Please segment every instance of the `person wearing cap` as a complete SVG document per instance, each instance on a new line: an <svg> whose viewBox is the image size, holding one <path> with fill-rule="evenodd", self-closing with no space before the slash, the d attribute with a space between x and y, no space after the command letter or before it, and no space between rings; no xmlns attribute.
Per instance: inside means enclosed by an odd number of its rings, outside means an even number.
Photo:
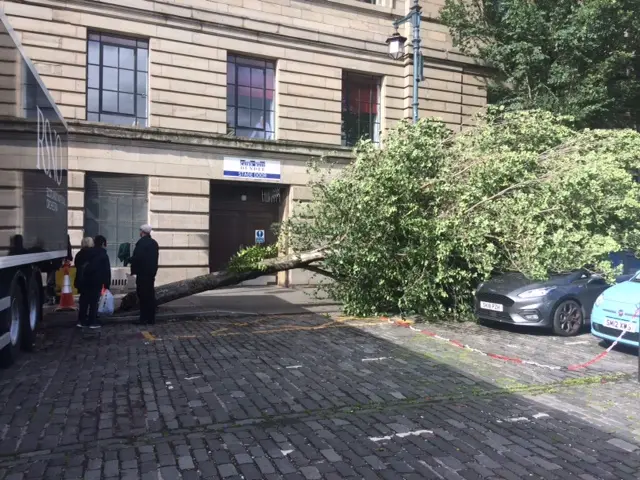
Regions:
<svg viewBox="0 0 640 480"><path fill-rule="evenodd" d="M159 247L157 242L151 237L152 227L146 223L140 227L140 239L136 244L133 254L130 260L131 266L131 274L136 276L136 286L140 307L140 324L154 324L156 304L155 299L155 279L158 268Z"/></svg>

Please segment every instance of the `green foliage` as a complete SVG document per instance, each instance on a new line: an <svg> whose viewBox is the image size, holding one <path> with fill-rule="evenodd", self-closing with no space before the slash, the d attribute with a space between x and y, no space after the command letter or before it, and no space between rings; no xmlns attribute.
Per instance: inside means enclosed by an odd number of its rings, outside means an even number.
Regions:
<svg viewBox="0 0 640 480"><path fill-rule="evenodd" d="M322 266L339 280L325 286L331 296L344 303L348 314L367 315L396 312L423 314L439 318L469 314L474 287L493 273L518 270L533 278L544 278L550 274L585 266L611 276L611 265L604 261L609 252L638 247L640 240L640 187L629 173L640 166L640 134L630 130L601 131L573 129L573 119L540 111L504 112L502 108L492 108L478 119L478 127L454 136L442 123L425 119L415 125L401 124L380 149L367 141L356 146L356 160L331 182L321 178L313 185L315 200L286 224L295 250L327 246L329 251Z"/></svg>
<svg viewBox="0 0 640 480"><path fill-rule="evenodd" d="M447 0L441 12L441 20L449 27L455 45L464 52L476 55L497 71L490 85L490 99L517 109L540 108L560 114L573 115L580 126L596 128L637 128L640 124L640 57L636 54L640 49L640 20L638 0Z"/></svg>
<svg viewBox="0 0 640 480"><path fill-rule="evenodd" d="M279 249L278 244L273 244L264 246L260 245L256 245L244 248L231 258L228 265L228 270L236 272L242 272L254 270L264 270L265 266L261 262L268 259L277 257Z"/></svg>

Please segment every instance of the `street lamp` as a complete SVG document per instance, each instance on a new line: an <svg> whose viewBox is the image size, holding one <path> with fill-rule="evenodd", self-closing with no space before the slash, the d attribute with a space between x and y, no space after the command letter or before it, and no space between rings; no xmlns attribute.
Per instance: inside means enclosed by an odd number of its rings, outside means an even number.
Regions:
<svg viewBox="0 0 640 480"><path fill-rule="evenodd" d="M389 55L392 59L396 60L400 60L404 55L404 48L407 38L401 35L396 31L392 36L387 39L387 43L389 46Z"/></svg>
<svg viewBox="0 0 640 480"><path fill-rule="evenodd" d="M392 23L395 29L394 34L386 40L389 47L389 56L395 60L399 60L403 58L404 45L407 39L398 33L398 27L406 22L410 22L413 27L413 36L412 40L413 54L413 100L412 104L413 110L413 123L417 122L419 117L419 84L422 79L422 57L420 49L421 41L420 35L421 15L421 8L419 4L419 0L413 0L413 4L408 15Z"/></svg>

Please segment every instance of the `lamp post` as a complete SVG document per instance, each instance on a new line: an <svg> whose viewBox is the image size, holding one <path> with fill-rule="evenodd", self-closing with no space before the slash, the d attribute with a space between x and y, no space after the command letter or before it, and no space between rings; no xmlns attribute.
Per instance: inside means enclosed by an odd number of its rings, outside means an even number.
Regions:
<svg viewBox="0 0 640 480"><path fill-rule="evenodd" d="M401 60L404 56L404 46L407 39L398 33L398 27L406 22L410 22L413 27L412 43L413 49L413 100L412 104L413 112L413 123L417 122L419 115L419 84L422 79L422 56L420 48L421 42L420 34L421 16L421 8L419 4L419 0L414 0L409 13L404 17L392 23L395 29L394 34L386 40L389 47L389 56L395 60Z"/></svg>

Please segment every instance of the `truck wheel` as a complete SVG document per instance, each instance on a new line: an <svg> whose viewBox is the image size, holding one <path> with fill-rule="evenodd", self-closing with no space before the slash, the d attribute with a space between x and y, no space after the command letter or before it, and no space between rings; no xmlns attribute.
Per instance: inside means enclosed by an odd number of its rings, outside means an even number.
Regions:
<svg viewBox="0 0 640 480"><path fill-rule="evenodd" d="M41 283L41 277L38 272L34 272L29 282L27 300L28 312L23 318L24 322L22 326L21 346L23 350L32 351L35 344L36 334L36 330L42 319L42 307L43 303Z"/></svg>
<svg viewBox="0 0 640 480"><path fill-rule="evenodd" d="M10 308L4 311L4 318L5 328L1 329L9 334L9 342L0 352L0 367L8 367L13 363L19 354L21 343L21 339L22 327L25 323L26 311L23 292L19 284L18 278L14 277L10 290Z"/></svg>

